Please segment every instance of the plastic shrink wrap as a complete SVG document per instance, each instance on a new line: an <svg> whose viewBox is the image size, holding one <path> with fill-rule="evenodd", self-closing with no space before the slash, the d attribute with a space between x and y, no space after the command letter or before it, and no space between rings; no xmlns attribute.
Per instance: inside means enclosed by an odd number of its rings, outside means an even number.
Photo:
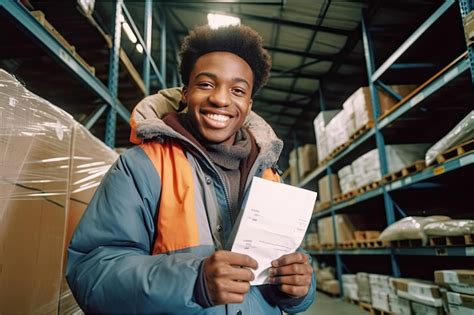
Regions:
<svg viewBox="0 0 474 315"><path fill-rule="evenodd" d="M463 235L474 234L474 220L465 220L459 219L461 220L451 220L431 223L426 225L423 229L425 234L429 236L459 236Z"/></svg>
<svg viewBox="0 0 474 315"><path fill-rule="evenodd" d="M65 251L75 226L105 173L119 156L92 135L66 112L28 91L11 75L0 69L0 269L0 314L57 314L74 313L79 310L64 279Z"/></svg>
<svg viewBox="0 0 474 315"><path fill-rule="evenodd" d="M430 147L426 153L425 160L427 166L433 163L438 155L446 151L455 145L460 144L474 138L474 109L456 125L450 132L431 147Z"/></svg>
<svg viewBox="0 0 474 315"><path fill-rule="evenodd" d="M426 225L430 223L450 220L450 217L444 216L415 217L410 216L396 222L387 227L382 233L378 239L385 241L390 241L410 239L421 239L425 245L427 238L423 230Z"/></svg>

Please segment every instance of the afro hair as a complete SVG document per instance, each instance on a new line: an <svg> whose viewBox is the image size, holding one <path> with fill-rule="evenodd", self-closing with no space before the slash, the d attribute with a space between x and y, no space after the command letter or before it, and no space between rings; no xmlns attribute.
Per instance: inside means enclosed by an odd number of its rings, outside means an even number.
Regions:
<svg viewBox="0 0 474 315"><path fill-rule="evenodd" d="M197 27L185 38L180 50L181 61L180 68L180 72L183 83L187 86L189 83L189 78L195 64L199 57L208 53L219 51L229 52L237 55L247 62L252 70L254 78L254 82L252 90L252 98L268 80L271 66L271 58L267 51L263 48L263 41L260 35L250 27L242 25L236 26L230 26L212 29L207 25Z"/></svg>

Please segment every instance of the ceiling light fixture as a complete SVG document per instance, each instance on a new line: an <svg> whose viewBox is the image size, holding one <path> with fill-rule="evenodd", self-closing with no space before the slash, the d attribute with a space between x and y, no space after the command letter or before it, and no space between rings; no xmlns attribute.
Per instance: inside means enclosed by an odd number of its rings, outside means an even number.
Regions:
<svg viewBox="0 0 474 315"><path fill-rule="evenodd" d="M141 54L143 53L143 48L141 44L137 44L136 46L136 50Z"/></svg>
<svg viewBox="0 0 474 315"><path fill-rule="evenodd" d="M137 42L137 38L136 36L132 30L127 22L123 22L122 25L123 29L125 32L127 36L132 43L136 43Z"/></svg>
<svg viewBox="0 0 474 315"><path fill-rule="evenodd" d="M209 26L213 29L216 29L220 27L234 25L240 25L240 18L232 16L225 15L212 13L209 13L207 16Z"/></svg>

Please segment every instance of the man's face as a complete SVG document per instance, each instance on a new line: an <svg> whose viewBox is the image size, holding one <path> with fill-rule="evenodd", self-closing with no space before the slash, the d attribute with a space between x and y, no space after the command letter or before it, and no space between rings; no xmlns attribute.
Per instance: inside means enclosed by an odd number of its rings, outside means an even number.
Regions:
<svg viewBox="0 0 474 315"><path fill-rule="evenodd" d="M189 85L183 88L183 99L188 103L188 116L195 127L203 138L212 143L221 143L232 146L237 131L241 128L247 115L251 109L252 101L251 96L253 84L253 74L251 68L243 59L236 55L228 52L212 52L201 56L196 62L189 78Z"/></svg>

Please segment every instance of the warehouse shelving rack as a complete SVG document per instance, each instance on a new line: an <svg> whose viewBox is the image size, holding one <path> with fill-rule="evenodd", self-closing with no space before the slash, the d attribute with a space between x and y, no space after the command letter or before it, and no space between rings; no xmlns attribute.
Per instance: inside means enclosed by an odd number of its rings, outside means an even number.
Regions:
<svg viewBox="0 0 474 315"><path fill-rule="evenodd" d="M319 177L332 174L333 169L336 164L375 137L375 141L379 154L382 176L387 175L387 162L385 154L385 143L382 131L401 116L421 104L424 100L437 93L442 89L447 89L450 83L466 75L470 77L470 84L474 86L474 58L473 47L466 41L467 51L436 74L403 99L380 81L380 77L431 27L447 10L456 4L456 0L447 0L409 37L405 41L382 65L375 69L371 39L363 17L362 22L363 43L374 116L374 126L358 138L325 164L318 167L311 172L299 182L298 187L304 187ZM396 210L402 217L407 216L394 202L389 193L403 189L419 183L474 164L474 151L429 167L415 174L387 183L383 183L378 187L350 199L335 204L332 191L329 192L331 201L329 207L321 212L313 214L313 222L324 217L332 216L335 249L309 250L310 254L316 256L335 256L337 276L341 282L341 294L343 294L342 281L343 267L342 256L368 255L383 256L390 256L392 276L398 277L401 275L396 256L474 256L474 247L443 247L395 248L397 247L381 248L338 249L335 215L344 210L363 201L379 196L383 197L386 221L387 226L395 222ZM395 110L380 118L379 103L376 85L396 98L399 102L394 106ZM458 0L462 19L473 9L473 3L468 0ZM324 102L320 101L320 108L324 111ZM329 181L329 190L333 186Z"/></svg>
<svg viewBox="0 0 474 315"><path fill-rule="evenodd" d="M37 43L47 51L56 61L70 72L90 90L103 100L105 104L98 107L85 121L84 125L90 129L103 113L107 111L106 129L104 142L113 149L115 145L115 138L117 113L127 124L130 117L130 112L120 101L117 96L118 92L119 54L121 43L121 17L123 16L130 25L138 41L144 49L143 78L145 85L145 94L148 95L150 90L150 78L157 78L161 88L166 88L166 27L166 21L163 14L161 15L160 68L159 70L151 55L152 39L152 0L145 0L145 7L144 18L145 24L143 37L140 33L123 0L116 0L113 36L113 42L110 55L108 83L107 87L81 63L78 58L67 49L64 44L51 34L19 1L5 0L0 0L0 12L4 13L13 21Z"/></svg>

